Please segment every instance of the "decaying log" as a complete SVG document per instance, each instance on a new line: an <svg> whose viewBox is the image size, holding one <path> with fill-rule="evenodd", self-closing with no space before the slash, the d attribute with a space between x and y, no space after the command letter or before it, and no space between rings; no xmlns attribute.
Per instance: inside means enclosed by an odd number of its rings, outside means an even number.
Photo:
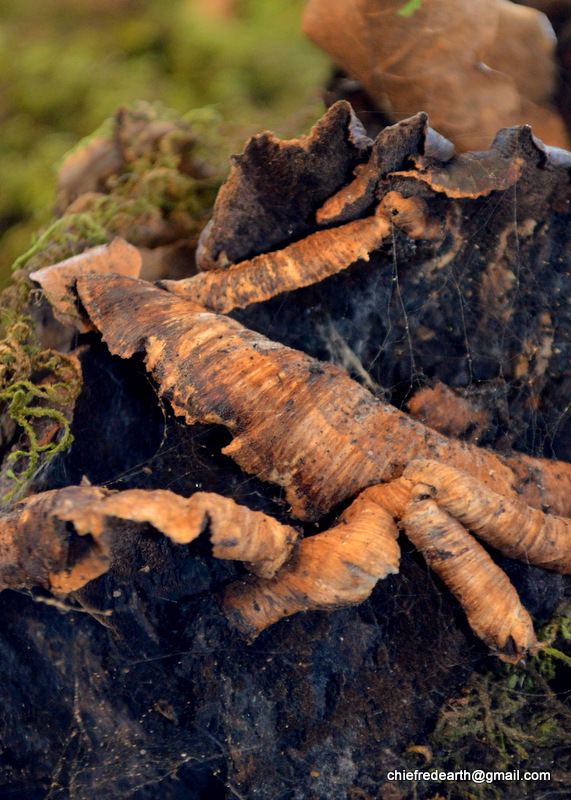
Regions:
<svg viewBox="0 0 571 800"><path fill-rule="evenodd" d="M415 474L417 459L467 474L457 485L485 492L484 506L498 490L512 508L517 493L531 505L571 514L571 465L518 455L502 457L466 443L448 439L378 400L339 369L252 332L234 320L206 309L226 311L266 300L277 294L307 286L371 259L397 231L408 238L443 248L447 229L431 210L431 197L478 200L514 187L531 168L565 170L566 157L536 141L527 127L499 133L488 152L457 155L430 129L425 113L383 132L371 148L365 139L356 137L351 111L342 103L332 108L305 141L281 144L268 137L253 142L235 166L202 242L202 260L209 270L187 280L154 286L129 277L137 267L119 240L106 249L33 273L62 320L73 323L83 314L82 330L99 330L111 353L124 357L141 356L158 389L187 424L213 423L225 426L234 439L223 449L244 471L282 487L296 519L316 521L340 503L365 490L335 528L303 541L296 556L286 565L296 533L267 517L252 523L249 544L223 533L230 528L247 529L235 521L233 502L198 493L187 501L167 492L105 494L102 501L78 497L77 506L59 517L73 523L78 533L100 535L108 517L149 523L180 543L195 538L209 519L214 556L250 561L261 580L231 587L225 601L228 614L251 637L278 619L302 609L340 607L367 597L377 579L397 569L398 551L391 521L388 542L371 538L368 520L386 528L387 512L404 519L412 539L458 595L475 631L506 658L516 659L534 647L533 630L513 589L506 588L506 630L485 619L467 578L471 564L440 557L416 520L419 514L435 530L461 540L469 534L435 505L420 497L412 482L428 483L432 472ZM228 245L238 254L252 244L231 234L235 227L247 232L268 188L268 178L305 174L322 164L319 146L325 136L342 130L353 131L345 143L334 142L336 157L326 170L325 183L305 200L304 218L300 220L296 182L279 207L260 226L259 248L281 245L285 236L305 234L304 239L232 265ZM565 522L551 524L538 510L532 528L547 531L549 555L540 547L501 541L502 528L489 532L484 508L473 512L460 510L458 517L481 527L489 541L509 553L546 566L554 566L552 528L566 536ZM455 553L470 552L492 583L510 585L479 545L471 541L468 551L459 543ZM271 156L271 170L261 187L248 184L265 157ZM261 551L257 530L268 530L270 552ZM349 157L362 162L352 183L347 173ZM556 567L565 574L571 567L564 553ZM127 275L96 274L116 267ZM323 204L324 185L334 192ZM330 554L326 575L323 553ZM374 568L362 568L373 557ZM297 213L296 232L291 223Z"/></svg>
<svg viewBox="0 0 571 800"><path fill-rule="evenodd" d="M432 132L423 113L380 134L358 176L322 205L321 189L305 201L316 212L313 228L299 216L297 183L272 211L276 240L310 231L303 239L278 250L177 283L163 282L170 294L142 282L119 277L75 274L63 266L63 304L78 301L91 326L100 331L111 352L125 358L141 354L161 393L187 422L224 424L234 439L224 450L242 469L283 487L295 517L313 521L368 486L397 478L412 459L435 457L509 497L519 491L528 503L564 514L569 512L570 466L520 455L504 457L443 437L375 399L340 370L272 342L225 317L205 312L204 305L224 310L263 300L274 294L306 285L370 258L397 227L405 236L443 246L445 227L431 211L431 197L475 200L510 189L532 169L564 173L566 157L534 139L527 127L499 133L488 152L455 156L444 140ZM251 244L229 235L235 226L246 232L254 223L254 212L263 206L264 194L297 169L303 175L310 169L325 135L353 122L345 104L337 104L304 142L280 143L266 137L251 145L247 157L237 162L203 241L208 267L228 262L227 244L232 243L237 253ZM401 516L407 493L376 489L396 517ZM259 176L264 157L271 165L262 185L252 188L246 165ZM337 183L347 181L347 151L338 166ZM361 160L369 147L359 138ZM261 227L266 248L268 232L265 222ZM325 222L336 227L317 230ZM295 233L290 225L298 213Z"/></svg>
<svg viewBox="0 0 571 800"><path fill-rule="evenodd" d="M237 164L203 242L215 269L184 285L155 286L127 277L68 273L52 297L88 327L85 390L78 402L73 449L50 463L28 490L67 486L16 505L0 526L5 558L4 585L74 593L54 600L41 592L2 592L2 679L18 673L16 700L7 691L1 701L27 713L36 736L25 736L36 785L92 797L102 789L124 796L123 774L117 778L117 760L150 798L160 780L162 792L176 794L165 773L196 778L203 797L224 793L218 774L241 795L287 796L294 784L304 797L337 798L342 784L373 797L383 791L388 761L425 732L443 697L457 690L483 654L456 605L408 545L397 578L398 551L392 518L399 519L463 604L473 629L499 656L512 661L537 647L531 624L510 583L448 511L438 475L451 467L470 473L454 479L479 500L477 508L459 509L468 528L485 515L492 489L502 491L502 509L520 511L520 500L569 514L570 465L506 453L514 441L528 454L551 455L553 451L507 435L498 423L497 406L510 391L522 390L507 406L510 425L519 430L526 425L525 408L545 413L554 449L564 445L568 404L568 259L564 235L569 182L569 156L543 147L526 127L504 131L487 153L463 158L431 131L424 113L389 129L373 144L358 136L344 104L303 144L260 137ZM422 397L437 395L440 380L449 404L466 398L488 412L477 434L503 455L447 438L379 400L383 393L402 408L417 389ZM509 573L531 614L545 620L564 595L567 578L510 561ZM377 397L330 363L319 326L337 337ZM293 253L307 260L252 296L241 282L282 266ZM213 305L252 303L232 319L205 310L192 292L208 282ZM252 638L273 621L291 615L248 648L219 608L221 598L228 617ZM469 440L476 419L466 407L454 432ZM37 683L19 681L34 658L47 665ZM214 495L216 490L268 512L288 525ZM333 613L293 613L299 610L339 608L370 597L363 605ZM1 759L16 762L10 751L11 726L6 726ZM361 237L339 252L334 246L349 230ZM296 543L295 518L321 522L304 526L305 538ZM418 459L438 460L440 467L416 474ZM44 722L59 713L69 737ZM68 484L83 478L123 491ZM339 521L330 523L339 505L356 497ZM417 411L438 429L433 412L424 403ZM282 344L248 330L241 322L281 339ZM340 747L348 754L342 775L338 772ZM515 554L518 530L503 551ZM302 289L303 275L322 282ZM544 552L535 551L541 564L552 566ZM249 475L219 452L223 448ZM10 775L22 774L19 758Z"/></svg>

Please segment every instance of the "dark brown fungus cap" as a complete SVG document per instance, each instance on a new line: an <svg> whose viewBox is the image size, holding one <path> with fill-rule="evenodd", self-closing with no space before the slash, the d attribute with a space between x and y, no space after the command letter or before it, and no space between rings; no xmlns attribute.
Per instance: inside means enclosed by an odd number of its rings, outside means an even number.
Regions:
<svg viewBox="0 0 571 800"><path fill-rule="evenodd" d="M443 193L452 198L475 198L489 195L493 191L504 191L515 183L521 176L525 166L544 168L548 167L559 169L571 166L571 154L566 151L547 146L533 135L530 125L523 125L499 130L488 151L463 153L454 157L446 164L441 164L423 156L411 156L416 169L392 173L396 177L403 177L425 182L434 191Z"/></svg>
<svg viewBox="0 0 571 800"><path fill-rule="evenodd" d="M356 218L370 209L375 200L375 192L379 181L387 175L403 168L408 158L413 154L430 155L444 161L449 160L455 152L452 144L428 127L428 116L423 111L410 118L386 128L376 137L369 160L366 164L358 169L355 179L326 201L316 214L317 221L321 224L338 224Z"/></svg>
<svg viewBox="0 0 571 800"><path fill-rule="evenodd" d="M251 137L242 154L232 157L232 168L228 180L220 190L215 205L212 223L203 232L197 254L197 263L201 270L222 268L277 248L296 238L300 238L315 229L314 218L315 210L351 178L354 168L367 159L372 144L348 103L341 101L332 106L306 137L290 141L280 141L270 132Z"/></svg>

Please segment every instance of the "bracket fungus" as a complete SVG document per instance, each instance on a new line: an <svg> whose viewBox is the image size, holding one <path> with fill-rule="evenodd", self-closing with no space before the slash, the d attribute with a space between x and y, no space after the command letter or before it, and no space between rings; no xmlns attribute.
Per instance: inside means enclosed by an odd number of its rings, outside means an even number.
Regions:
<svg viewBox="0 0 571 800"><path fill-rule="evenodd" d="M177 543L189 542L207 530L215 557L248 561L257 576L228 586L221 601L230 619L251 638L280 618L304 609L334 609L364 600L379 579L398 570L397 521L462 603L471 627L502 660L515 661L538 648L532 623L507 577L472 534L511 557L568 574L571 563L571 464L523 453L496 452L456 438L449 438L373 395L341 369L252 331L225 313L362 268L375 270L400 239L411 253L417 245L425 255L420 275L410 268L410 285L432 290L424 308L440 299L431 284L462 251L461 220L474 219L460 212L491 197L496 206L513 187L531 183L559 206L568 187L569 157L540 143L526 125L500 132L487 152L455 156L450 145L431 131L424 113L385 130L374 144L366 138L346 102L334 106L303 141L281 142L266 134L253 139L235 162L198 249L201 272L189 279L152 284L130 276L54 266L66 290L50 292L43 269L32 276L47 292L56 312L69 316L70 302L85 325L100 335L112 355L141 360L159 395L186 424L217 424L232 437L222 450L246 473L282 488L292 524L320 519L352 501L331 528L298 541L295 529L216 495L196 493L187 499L162 490L112 492L96 488L68 488L49 496L47 520L67 520L78 535L109 536L115 520L150 524ZM522 275L519 296L503 306L496 290L507 269L502 250L488 276L479 274L479 292L491 292L501 309L487 320L491 326L519 313L516 303L532 291ZM481 316L463 327L463 342L488 338ZM407 327L408 345L431 338ZM40 495L22 503L19 516L43 501ZM481 434L491 416L477 416ZM561 326L559 334L568 345L569 331ZM51 588L67 589L63 579Z"/></svg>

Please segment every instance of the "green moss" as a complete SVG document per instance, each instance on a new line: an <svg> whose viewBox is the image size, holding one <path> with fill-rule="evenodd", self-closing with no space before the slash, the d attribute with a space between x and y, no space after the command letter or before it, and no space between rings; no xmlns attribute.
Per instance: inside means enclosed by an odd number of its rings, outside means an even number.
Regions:
<svg viewBox="0 0 571 800"><path fill-rule="evenodd" d="M264 129L275 129L282 135L296 135L323 112L317 88L322 85L329 68L328 59L304 39L298 28L304 1L241 0L234 16L222 20L200 13L200 5L192 0L142 0L134 5L130 2L97 2L92 6L61 0L47 4L38 0L5 3L0 28L0 85L2 128L0 147L0 287L8 281L9 266L26 245L32 232L49 222L55 187L54 165L75 142L90 133L120 105L144 100L181 110L214 104L221 118L233 121L226 126L221 158L238 149L249 135Z"/></svg>
<svg viewBox="0 0 571 800"><path fill-rule="evenodd" d="M6 410L8 414L22 429L29 443L29 450L14 450L7 458L8 462L23 459L28 465L18 474L9 469L5 475L16 483L14 489L6 494L2 501L8 502L36 471L41 457L46 461L69 447L73 441L69 422L62 410L54 406L67 405L75 399L79 388L79 372L75 384L68 381L61 381L44 386L38 385L29 380L19 381L10 384L4 391L0 392L0 399L7 404ZM31 419L46 418L54 420L63 431L56 442L52 441L40 445ZM50 369L55 375L56 365L52 363ZM48 405L40 405L37 401L42 401Z"/></svg>
<svg viewBox="0 0 571 800"><path fill-rule="evenodd" d="M31 245L13 264L12 269L19 272L26 269L28 273L33 270L59 262L90 247L108 242L110 238L109 232L105 229L94 215L86 213L70 214L53 222L39 234L33 237Z"/></svg>
<svg viewBox="0 0 571 800"><path fill-rule="evenodd" d="M38 340L29 311L32 288L28 276L34 270L60 262L91 247L110 242L116 234L139 246L148 247L197 236L205 222L222 178L219 138L219 115L211 108L188 113L184 118L160 105L142 103L133 108L122 107L93 134L82 141L60 165L63 172L71 162L70 176L60 193L61 216L50 222L13 265L16 281L0 295L0 320L4 336L0 343L0 399L8 416L17 424L17 432L24 444L7 457L18 469L5 472L16 484L5 500L10 498L33 474L40 465L70 445L72 438L65 411L73 402L81 386L80 370L72 358L43 348ZM39 442L37 421L54 420L60 432L44 443ZM77 177L77 164L81 175L98 178L98 190L82 193L85 179ZM114 153L113 168L99 173L101 153Z"/></svg>
<svg viewBox="0 0 571 800"><path fill-rule="evenodd" d="M13 269L25 274L75 255L90 247L108 242L117 234L135 245L151 247L168 240L170 225L174 238L197 236L204 224L224 174L221 170L219 140L219 117L211 108L193 112L182 117L158 104L139 103L133 108L122 107L90 136L83 139L59 164L63 170L70 157L88 164L90 146L120 140L121 158L118 168L107 175L99 191L89 191L77 198L74 189L68 187L60 199L63 205L63 216L53 221L38 235L34 236L31 246L14 262Z"/></svg>
<svg viewBox="0 0 571 800"><path fill-rule="evenodd" d="M409 17L413 15L415 11L420 9L421 5L421 0L401 0L404 4L402 8L398 9L397 14L404 17Z"/></svg>
<svg viewBox="0 0 571 800"><path fill-rule="evenodd" d="M445 771L473 770L498 771L553 769L552 759L555 754L558 773L563 774L571 769L570 749L571 739L571 709L568 689L571 673L571 605L562 605L551 622L540 631L539 639L550 643L535 656L511 666L495 660L490 670L474 675L460 697L449 700L440 712L435 729L428 741L434 756L434 766ZM467 800L519 800L532 787L534 797L544 786L540 783L528 784L499 780L484 784L447 782L440 790L447 789L446 797ZM439 786L432 786L426 796L432 795Z"/></svg>
<svg viewBox="0 0 571 800"><path fill-rule="evenodd" d="M4 292L0 304L0 320L4 336L0 341L0 400L3 404L7 415L15 422L27 445L27 449L16 449L8 455L7 462L18 463L18 473L10 469L6 471L6 476L14 481L14 489L2 498L3 503L10 500L18 490L31 476L39 465L66 449L73 440L65 411L78 395L81 385L80 369L74 358L42 347L36 335L32 318L26 312L29 306L30 285L23 276L11 289ZM53 420L59 429L59 435L50 437L44 444L38 440L38 430L32 422L41 418Z"/></svg>

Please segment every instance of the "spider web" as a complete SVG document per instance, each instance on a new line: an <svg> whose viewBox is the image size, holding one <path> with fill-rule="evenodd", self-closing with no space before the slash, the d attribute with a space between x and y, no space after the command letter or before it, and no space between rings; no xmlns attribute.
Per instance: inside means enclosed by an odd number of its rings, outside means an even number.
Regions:
<svg viewBox="0 0 571 800"><path fill-rule="evenodd" d="M266 335L340 366L379 397L406 411L417 389L443 383L475 409L486 412L487 425L475 435L468 428L463 437L506 453L513 449L535 456L570 459L569 443L570 409L566 355L569 350L570 325L564 298L568 290L568 251L563 214L550 223L533 216L528 201L519 212L518 184L504 193L462 203L462 219L449 232L444 246L435 253L394 229L391 242L367 264L358 264L316 286L276 298L263 307L234 314L240 321Z"/></svg>

